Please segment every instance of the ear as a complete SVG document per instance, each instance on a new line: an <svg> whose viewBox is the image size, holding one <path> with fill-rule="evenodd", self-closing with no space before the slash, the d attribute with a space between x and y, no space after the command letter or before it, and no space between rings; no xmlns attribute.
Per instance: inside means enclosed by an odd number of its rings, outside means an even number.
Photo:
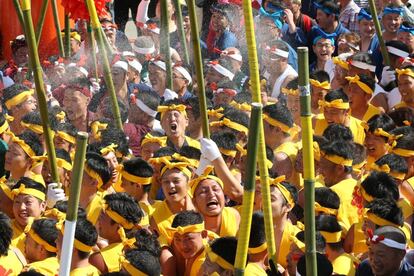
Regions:
<svg viewBox="0 0 414 276"><path fill-rule="evenodd" d="M203 230L201 233L202 238L204 239L208 237L208 231L207 230Z"/></svg>
<svg viewBox="0 0 414 276"><path fill-rule="evenodd" d="M45 211L46 207L46 201L42 201L40 204L40 206L39 206L42 213Z"/></svg>

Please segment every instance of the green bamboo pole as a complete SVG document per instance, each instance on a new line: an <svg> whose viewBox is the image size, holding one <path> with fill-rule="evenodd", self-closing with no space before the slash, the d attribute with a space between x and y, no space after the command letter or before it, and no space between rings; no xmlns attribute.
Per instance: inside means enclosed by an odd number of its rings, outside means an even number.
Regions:
<svg viewBox="0 0 414 276"><path fill-rule="evenodd" d="M92 31L92 29L90 24L89 22L85 24L87 24L88 42L90 47L91 55L94 67L94 74L97 82L99 78L98 68L98 65L96 55L96 43L95 39L94 34Z"/></svg>
<svg viewBox="0 0 414 276"><path fill-rule="evenodd" d="M24 22L23 13L20 5L19 0L13 0L13 4L15 8L16 12L17 15L20 23L22 27L23 32L24 34L24 27L25 23Z"/></svg>
<svg viewBox="0 0 414 276"><path fill-rule="evenodd" d="M259 132L259 139L258 162L259 166L261 187L263 211L264 215L266 238L269 258L277 265L278 254L277 253L274 234L273 220L271 204L271 195L268 169L266 163L267 158L266 153L266 148L264 134L263 122L261 119L258 126ZM257 55L253 16L252 12L251 1L247 0L243 0L243 8L245 21L247 45L249 45L248 50L249 70L252 83L252 98L254 102L261 102L260 86L259 67Z"/></svg>
<svg viewBox="0 0 414 276"><path fill-rule="evenodd" d="M246 181L244 186L243 201L239 231L235 263L235 275L237 276L244 275L244 270L246 265L251 226L251 222L253 210L255 191L256 174L257 154L259 143L259 137L260 135L259 126L262 119L262 104L256 102L252 104L252 108L250 121L250 125L247 148L246 178Z"/></svg>
<svg viewBox="0 0 414 276"><path fill-rule="evenodd" d="M84 167L87 143L88 141L88 134L85 132L78 132L77 136L76 145L76 150L74 160L74 164L72 172L69 198L68 201L68 209L66 213L64 237L63 236L62 252L60 260L60 264L59 273L60 276L66 276L70 274L71 263L72 259L72 254L77 217L81 187L83 176Z"/></svg>
<svg viewBox="0 0 414 276"><path fill-rule="evenodd" d="M315 199L314 195L315 179L314 167L313 144L313 133L311 117L312 115L310 101L311 100L309 84L309 74L308 47L297 47L298 54L299 76L300 105L301 109L302 141L303 149L304 186L305 192L305 205L304 209L305 213L305 233L306 255L306 270L308 276L316 276L317 274L316 249L315 232L315 218L314 205Z"/></svg>
<svg viewBox="0 0 414 276"><path fill-rule="evenodd" d="M59 183L59 177L57 172L56 157L52 134L51 127L48 116L47 103L45 87L43 80L43 71L40 63L33 24L31 13L31 5L30 0L22 0L22 9L25 25L26 40L28 45L29 51L30 61L30 66L33 72L36 89L37 98L39 106L39 110L42 118L43 134L45 138L48 159L53 182Z"/></svg>
<svg viewBox="0 0 414 276"><path fill-rule="evenodd" d="M191 32L192 43L197 80L197 86L200 108L200 114L202 121L202 129L204 138L210 138L209 124L207 112L207 106L205 89L203 71L203 65L201 53L200 40L197 23L196 11L195 6L195 0L187 0L187 4L190 18Z"/></svg>
<svg viewBox="0 0 414 276"><path fill-rule="evenodd" d="M166 88L171 90L173 89L172 72L171 55L170 50L170 46L169 23L169 17L170 19L167 6L168 4L166 0L162 1L161 2L161 25L160 42L161 54L162 52L165 58L166 70L167 77L166 75Z"/></svg>
<svg viewBox="0 0 414 276"><path fill-rule="evenodd" d="M65 53L63 43L60 25L59 19L59 15L58 13L56 0L51 0L53 15L54 19L54 23L56 31L58 43L59 50L59 54L61 57L65 57Z"/></svg>
<svg viewBox="0 0 414 276"><path fill-rule="evenodd" d="M41 37L45 19L49 3L49 0L43 0L41 8L39 20L36 27L36 40L37 46L38 48L39 44Z"/></svg>
<svg viewBox="0 0 414 276"><path fill-rule="evenodd" d="M374 22L376 32L380 45L381 52L383 57L383 62L385 66L390 66L390 61L388 53L382 34L381 26L379 22L375 5L375 0L368 0L372 17Z"/></svg>
<svg viewBox="0 0 414 276"><path fill-rule="evenodd" d="M69 58L71 53L69 52L71 51L70 44L70 38L71 40L70 31L70 20L69 15L65 13L65 39L64 44L65 54L65 58L67 59Z"/></svg>
<svg viewBox="0 0 414 276"><path fill-rule="evenodd" d="M182 49L185 64L188 65L190 64L188 51L187 48L187 44L186 37L184 29L182 13L181 5L180 4L180 0L174 0L173 2L175 6L178 31L179 31L181 43L181 51Z"/></svg>
<svg viewBox="0 0 414 276"><path fill-rule="evenodd" d="M114 114L114 118L117 128L122 130L123 128L122 122L114 86L112 78L111 73L109 62L106 53L103 35L105 35L101 31L101 26L98 17L95 5L93 0L86 0L87 5L89 13L91 20L91 25L94 32L97 36L97 40L100 53L102 58L104 73L105 82L108 89L111 101L113 116Z"/></svg>

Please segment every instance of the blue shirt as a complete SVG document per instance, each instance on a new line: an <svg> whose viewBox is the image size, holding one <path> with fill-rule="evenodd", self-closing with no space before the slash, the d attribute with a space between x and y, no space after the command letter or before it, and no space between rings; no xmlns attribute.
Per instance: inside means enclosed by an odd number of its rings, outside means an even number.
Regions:
<svg viewBox="0 0 414 276"><path fill-rule="evenodd" d="M374 276L370 265L368 259L365 259L358 267L355 276ZM414 274L414 269L407 261L406 263L405 259L401 262L401 266L399 272L395 275L398 276L413 276Z"/></svg>

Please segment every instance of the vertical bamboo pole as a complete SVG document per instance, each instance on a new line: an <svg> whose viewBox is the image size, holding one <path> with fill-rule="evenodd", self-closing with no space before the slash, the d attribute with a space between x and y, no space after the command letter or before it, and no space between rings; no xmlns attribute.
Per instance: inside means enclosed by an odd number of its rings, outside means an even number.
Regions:
<svg viewBox="0 0 414 276"><path fill-rule="evenodd" d="M235 276L244 275L244 270L246 265L251 226L251 220L253 212L253 208L255 192L257 154L259 143L259 138L260 134L259 127L262 120L262 104L256 102L252 104L252 108L250 121L250 125L247 149L246 180L244 187L242 211L241 212L241 219L238 236L238 240L235 263Z"/></svg>
<svg viewBox="0 0 414 276"><path fill-rule="evenodd" d="M19 1L20 0L13 0L13 4L15 8L16 12L17 15L20 23L22 27L23 32L23 34L25 30L24 26L25 26L23 15L23 14Z"/></svg>
<svg viewBox="0 0 414 276"><path fill-rule="evenodd" d="M47 104L45 86L43 80L42 69L39 58L38 52L31 13L31 5L30 0L22 0L22 9L25 25L26 40L28 45L29 51L30 61L30 66L33 72L36 87L36 91L42 123L45 140L48 156L49 164L53 181L59 184L59 177L57 172L56 157L51 128L48 116Z"/></svg>
<svg viewBox="0 0 414 276"><path fill-rule="evenodd" d="M265 224L266 239L267 241L269 258L276 264L278 255L276 251L271 204L270 193L270 186L268 170L266 163L267 158L266 155L266 148L264 135L263 120L258 121L259 139L258 162L259 166L263 209ZM247 46L249 45L248 50L249 70L252 83L252 98L254 102L261 102L260 86L259 67L257 55L255 34L254 29L254 23L251 4L251 1L247 0L243 0L243 8L245 21Z"/></svg>
<svg viewBox="0 0 414 276"><path fill-rule="evenodd" d="M172 74L172 67L171 60L170 45L169 24L169 20L170 16L168 10L168 5L167 0L165 0L160 2L161 4L161 21L160 44L161 52L165 56L166 72L166 88L171 90L173 89Z"/></svg>
<svg viewBox="0 0 414 276"><path fill-rule="evenodd" d="M85 157L88 138L88 134L85 132L78 132L77 136L75 157L74 158L74 164L71 178L72 182L70 188L70 195L68 201L68 209L66 213L65 228L62 247L62 252L60 261L59 276L68 276L70 272L75 231L76 229L77 214L78 210L81 186L83 177Z"/></svg>
<svg viewBox="0 0 414 276"><path fill-rule="evenodd" d="M315 219L314 204L315 200L314 193L315 180L313 148L313 133L311 117L311 110L310 99L311 101L309 82L309 72L308 49L307 47L298 47L299 83L301 114L302 135L303 155L304 180L305 198L305 205L304 209L305 213L305 226L306 262L306 267L307 275L312 276L316 276L317 274L316 252L315 229Z"/></svg>
<svg viewBox="0 0 414 276"><path fill-rule="evenodd" d="M377 37L378 37L379 42L381 51L383 58L383 62L385 66L390 66L390 61L389 57L382 34L381 26L379 22L374 0L368 0L369 4L371 13L374 23Z"/></svg>
<svg viewBox="0 0 414 276"><path fill-rule="evenodd" d="M200 109L200 114L202 121L202 129L204 138L210 138L209 125L207 111L207 106L205 90L203 70L203 64L202 60L200 42L200 38L198 30L196 13L195 4L194 0L187 0L188 9L190 18L191 30L191 34L195 66L197 79L197 85L199 101Z"/></svg>
<svg viewBox="0 0 414 276"><path fill-rule="evenodd" d="M177 25L180 37L181 43L181 49L183 53L184 59L185 64L188 65L190 64L188 51L187 49L187 45L185 33L183 23L182 11L180 3L180 0L173 0L175 7L176 13Z"/></svg>
<svg viewBox="0 0 414 276"><path fill-rule="evenodd" d="M67 59L69 58L71 54L70 51L71 51L70 44L71 37L70 32L70 20L69 15L65 13L65 39L64 44L65 54L65 58Z"/></svg>
<svg viewBox="0 0 414 276"><path fill-rule="evenodd" d="M65 57L65 53L63 43L62 37L60 24L59 20L59 16L57 6L56 0L51 0L53 14L55 27L57 36L59 50L59 54L61 57Z"/></svg>
<svg viewBox="0 0 414 276"><path fill-rule="evenodd" d="M105 82L108 89L111 101L114 118L117 128L122 130L123 128L122 122L114 86L112 78L108 59L106 55L106 52L103 35L104 35L99 21L95 5L93 0L86 0L87 5L90 17L92 27L96 36L100 53L102 58L104 73Z"/></svg>
<svg viewBox="0 0 414 276"><path fill-rule="evenodd" d="M45 19L47 10L49 4L49 0L43 0L41 8L39 20L37 24L36 31L36 40L37 46L38 48L39 44L41 37Z"/></svg>
<svg viewBox="0 0 414 276"><path fill-rule="evenodd" d="M94 34L92 31L92 29L90 24L88 21L86 28L87 28L89 47L90 45L90 52L93 61L94 69L94 73L96 81L100 80L99 79L98 66L96 55L96 43Z"/></svg>

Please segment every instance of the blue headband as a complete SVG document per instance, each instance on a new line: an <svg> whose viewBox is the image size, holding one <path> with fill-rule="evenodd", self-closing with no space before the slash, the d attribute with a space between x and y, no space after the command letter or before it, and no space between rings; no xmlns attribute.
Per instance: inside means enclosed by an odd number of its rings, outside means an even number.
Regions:
<svg viewBox="0 0 414 276"><path fill-rule="evenodd" d="M403 9L401 8L395 8L385 7L383 11L383 16L389 14L398 14L400 16L404 15L403 14Z"/></svg>
<svg viewBox="0 0 414 276"><path fill-rule="evenodd" d="M316 2L314 2L313 5L314 5L316 9L320 9L321 10L325 13L329 15L333 14L335 15L339 15L328 8L326 7L325 7L322 5Z"/></svg>
<svg viewBox="0 0 414 276"><path fill-rule="evenodd" d="M361 8L360 12L358 14L358 21L360 21L364 19L368 20L369 21L373 20L372 17L365 9Z"/></svg>
<svg viewBox="0 0 414 276"><path fill-rule="evenodd" d="M314 46L317 42L319 40L323 38L325 39L329 39L332 43L333 46L335 43L335 39L337 35L335 32L331 34L328 34L321 29L322 28L316 27L315 28L316 32L316 36L313 40L313 44Z"/></svg>
<svg viewBox="0 0 414 276"><path fill-rule="evenodd" d="M407 32L413 35L414 35L414 27L407 27L403 25L401 25L399 31L400 32Z"/></svg>
<svg viewBox="0 0 414 276"><path fill-rule="evenodd" d="M271 18L278 29L281 29L283 25L282 21L280 19L284 12L283 10L278 10L273 13L268 13L267 10L266 12L262 6L259 11L262 16Z"/></svg>

